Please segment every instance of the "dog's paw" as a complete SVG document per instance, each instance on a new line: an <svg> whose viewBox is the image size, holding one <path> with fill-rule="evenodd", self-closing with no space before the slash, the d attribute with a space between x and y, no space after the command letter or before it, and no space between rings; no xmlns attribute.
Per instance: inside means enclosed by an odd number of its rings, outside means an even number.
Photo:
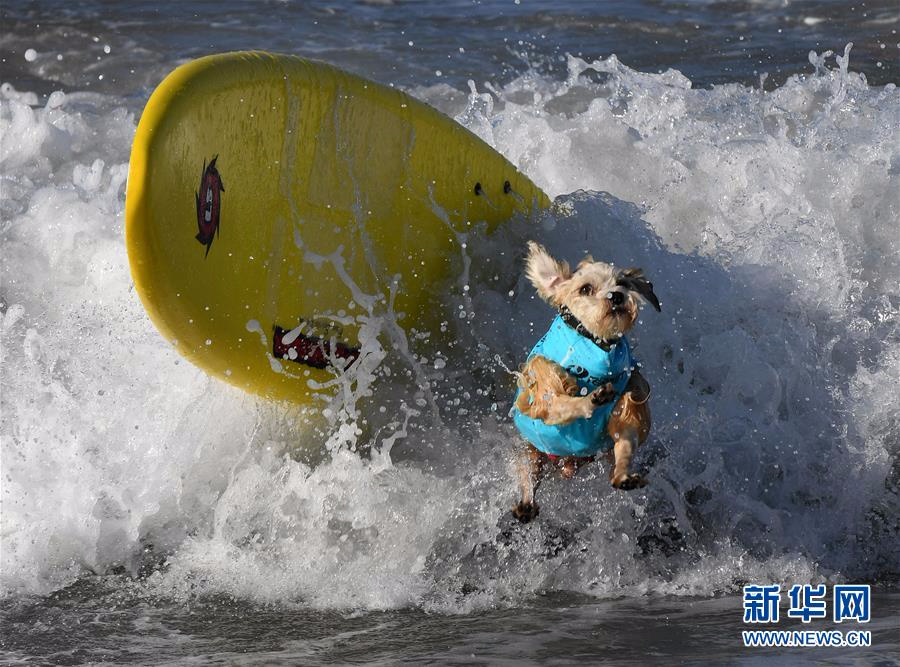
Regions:
<svg viewBox="0 0 900 667"><path fill-rule="evenodd" d="M606 384L594 390L590 395L591 402L594 406L598 406L606 404L614 400L616 395L615 389L611 382Z"/></svg>
<svg viewBox="0 0 900 667"><path fill-rule="evenodd" d="M540 509L536 503L529 503L521 502L512 508L512 514L517 520L523 523L527 523L537 517Z"/></svg>
<svg viewBox="0 0 900 667"><path fill-rule="evenodd" d="M648 481L647 479L637 474L622 474L613 478L611 481L612 486L620 490L631 490L643 487L647 485Z"/></svg>

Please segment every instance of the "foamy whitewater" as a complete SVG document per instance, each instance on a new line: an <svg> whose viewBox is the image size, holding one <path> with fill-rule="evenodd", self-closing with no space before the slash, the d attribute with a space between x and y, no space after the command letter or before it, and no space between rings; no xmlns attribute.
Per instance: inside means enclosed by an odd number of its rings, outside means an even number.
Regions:
<svg viewBox="0 0 900 667"><path fill-rule="evenodd" d="M2 184L2 587L5 595L48 594L91 574L121 574L119 586L162 599L186 600L216 594L257 602L325 609L419 608L452 614L516 605L538 594L567 590L597 598L734 593L750 582L893 581L899 572L897 463L900 444L900 152L900 95L893 84L872 88L853 70L849 48L842 54L810 54L810 69L771 91L732 83L696 90L680 72L640 73L611 57L591 62L569 57L567 78L530 71L501 87L479 84L461 92L446 84L410 90L483 137L556 199L555 208L535 223L517 219L492 233L459 233L458 276L446 286L449 330L455 343L441 348L408 336L383 312L362 312L369 365L355 365L321 419L247 396L192 367L157 333L142 309L130 278L123 233L127 162L137 119L132 105L110 94L54 92L47 100L4 84L0 112ZM524 244L532 238L571 262L589 251L598 259L645 268L662 302L662 315L646 309L632 339L653 393L654 431L637 458L652 484L630 494L609 489L603 466L592 466L568 484L553 478L541 488L539 521L521 529L506 520L517 490L510 462L517 442L509 417L515 369L553 316L521 276Z"/></svg>

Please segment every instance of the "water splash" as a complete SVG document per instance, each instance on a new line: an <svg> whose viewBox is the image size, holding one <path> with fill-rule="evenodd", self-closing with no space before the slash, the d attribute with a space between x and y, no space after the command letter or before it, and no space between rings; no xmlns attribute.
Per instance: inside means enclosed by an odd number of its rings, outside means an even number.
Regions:
<svg viewBox="0 0 900 667"><path fill-rule="evenodd" d="M835 70L816 56L816 71L769 92L730 84L697 91L681 73L639 74L612 57L591 62L572 58L563 81L530 73L502 87L476 91L454 113L558 198L553 211L535 225L516 220L490 234L465 232L456 286L468 285L460 316L447 322L452 343L425 359L419 347L397 354L407 332L393 330L389 302L354 315L370 357L364 377L336 376L339 397L316 414L261 404L191 368L153 331L130 285L122 235L124 174L135 118L112 97L72 93L37 107L37 97L1 88L3 238L3 587L6 592L53 590L88 572L130 571L141 589L178 598L210 593L328 608L420 606L453 613L517 602L540 591L575 590L598 596L668 594L707 595L734 590L745 580L800 582L843 577L876 579L897 571L896 498L888 482L900 439L900 360L897 216L897 89L872 87L850 70L847 50ZM644 313L633 338L654 393L654 433L639 458L653 482L643 492L613 493L598 466L568 483L551 479L542 490L542 518L527 530L516 530L503 520L514 498L513 431L505 417L514 384L504 368L516 368L552 317L521 277L521 256L530 237L572 261L586 252L618 264L643 266L666 301L663 315ZM440 105L446 89L422 89L416 94Z"/></svg>

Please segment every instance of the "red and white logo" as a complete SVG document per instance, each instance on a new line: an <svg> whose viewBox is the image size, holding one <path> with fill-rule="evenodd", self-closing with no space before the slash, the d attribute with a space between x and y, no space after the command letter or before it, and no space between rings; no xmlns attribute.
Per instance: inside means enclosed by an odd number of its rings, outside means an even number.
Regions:
<svg viewBox="0 0 900 667"><path fill-rule="evenodd" d="M204 257L208 256L213 240L219 234L221 199L221 194L225 189L220 175L216 167L217 154L207 166L205 161L199 189L196 194L196 200L198 231L196 237L197 241L206 246L206 253Z"/></svg>

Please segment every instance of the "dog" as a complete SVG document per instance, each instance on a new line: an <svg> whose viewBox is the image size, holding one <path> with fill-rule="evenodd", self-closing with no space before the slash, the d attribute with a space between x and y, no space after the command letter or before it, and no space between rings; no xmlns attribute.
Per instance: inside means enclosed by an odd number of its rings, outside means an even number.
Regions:
<svg viewBox="0 0 900 667"><path fill-rule="evenodd" d="M533 241L528 244L526 275L541 297L559 311L546 334L538 341L517 376L517 392L511 412L515 425L528 445L517 465L521 497L512 514L520 521L528 522L539 514L535 495L547 463L560 467L563 478L572 478L581 466L593 461L596 454L604 451L610 464L610 482L616 489L627 490L643 487L648 480L629 470L634 450L645 441L650 431L649 385L640 373L625 334L634 326L642 300L662 311L652 284L637 267L620 270L587 256L572 272L567 263L555 260L542 246Z"/></svg>

